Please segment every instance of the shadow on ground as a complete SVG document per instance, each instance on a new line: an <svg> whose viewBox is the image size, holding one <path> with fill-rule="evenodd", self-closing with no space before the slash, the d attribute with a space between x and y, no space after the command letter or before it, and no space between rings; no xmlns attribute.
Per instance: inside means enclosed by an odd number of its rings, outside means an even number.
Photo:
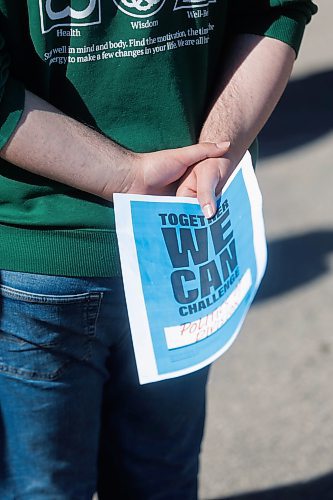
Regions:
<svg viewBox="0 0 333 500"><path fill-rule="evenodd" d="M328 474L310 481L294 484L289 486L279 487L261 491L246 493L229 497L220 497L213 500L333 500L333 474Z"/></svg>
<svg viewBox="0 0 333 500"><path fill-rule="evenodd" d="M268 242L268 262L267 269L260 288L255 299L255 303L265 300L292 290L319 278L329 270L328 256L333 252L333 231L325 230L320 230L302 234L290 236Z"/></svg>
<svg viewBox="0 0 333 500"><path fill-rule="evenodd" d="M260 158L266 158L278 154L287 152L317 139L333 130L333 70L329 70L318 73L299 79L292 80L288 85L284 94L269 121L259 136L260 146Z"/></svg>

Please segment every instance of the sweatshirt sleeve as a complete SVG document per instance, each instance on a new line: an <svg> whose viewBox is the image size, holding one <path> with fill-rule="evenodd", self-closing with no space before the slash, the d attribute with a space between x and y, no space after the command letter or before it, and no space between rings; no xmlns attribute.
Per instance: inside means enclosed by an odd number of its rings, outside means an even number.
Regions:
<svg viewBox="0 0 333 500"><path fill-rule="evenodd" d="M312 16L317 12L317 6L310 0L231 0L231 6L230 10L232 23L231 28L232 33L248 33L271 37L283 41L292 47L298 56L298 53L306 24L310 21Z"/></svg>
<svg viewBox="0 0 333 500"><path fill-rule="evenodd" d="M25 89L22 83L11 77L10 72L10 55L6 52L4 40L0 32L0 149L5 145L14 131L21 117L24 107L25 93Z"/></svg>

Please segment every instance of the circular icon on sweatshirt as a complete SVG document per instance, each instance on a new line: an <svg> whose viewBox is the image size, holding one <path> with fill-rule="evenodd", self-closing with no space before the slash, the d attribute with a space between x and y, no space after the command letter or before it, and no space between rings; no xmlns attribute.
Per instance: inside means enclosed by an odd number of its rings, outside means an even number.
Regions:
<svg viewBox="0 0 333 500"><path fill-rule="evenodd" d="M121 11L130 16L140 18L146 18L151 16L157 13L163 6L166 0L113 0L116 5Z"/></svg>
<svg viewBox="0 0 333 500"><path fill-rule="evenodd" d="M93 12L96 7L96 0L89 0L89 3L83 9L77 10L69 5L62 9L58 10L54 10L52 5L51 0L46 0L46 11L48 15L51 20L60 20L65 18L70 17L74 19L85 19L89 17Z"/></svg>
<svg viewBox="0 0 333 500"><path fill-rule="evenodd" d="M59 0L40 0L39 3L42 33L44 34L49 32L55 28L78 26L80 27L89 26L101 23L101 0L64 0L60 3Z"/></svg>

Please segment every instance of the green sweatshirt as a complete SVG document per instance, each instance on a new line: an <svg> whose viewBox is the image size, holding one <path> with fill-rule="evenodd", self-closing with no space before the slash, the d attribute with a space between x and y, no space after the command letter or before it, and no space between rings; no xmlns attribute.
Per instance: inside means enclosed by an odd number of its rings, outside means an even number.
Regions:
<svg viewBox="0 0 333 500"><path fill-rule="evenodd" d="M0 0L0 148L5 145L19 122L24 104L24 89L28 89L74 118L96 129L128 149L141 152L185 146L197 141L214 84L217 80L224 49L229 38L238 33L252 33L280 39L298 51L305 25L317 9L311 0L122 0ZM119 274L119 260L114 225L113 205L94 196L36 175L0 160L0 269L70 276L110 276Z"/></svg>

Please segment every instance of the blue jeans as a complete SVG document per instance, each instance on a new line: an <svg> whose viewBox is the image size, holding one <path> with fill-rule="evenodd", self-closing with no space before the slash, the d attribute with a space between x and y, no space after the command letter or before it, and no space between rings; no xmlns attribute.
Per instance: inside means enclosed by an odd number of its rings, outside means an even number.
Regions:
<svg viewBox="0 0 333 500"><path fill-rule="evenodd" d="M140 386L138 382L121 280L116 278L67 278L2 271L1 275L0 355L0 500L61 500L65 499L90 500L94 492L98 490L99 500L193 500L197 498L198 458L203 430L205 407L205 389L208 369L176 379Z"/></svg>

